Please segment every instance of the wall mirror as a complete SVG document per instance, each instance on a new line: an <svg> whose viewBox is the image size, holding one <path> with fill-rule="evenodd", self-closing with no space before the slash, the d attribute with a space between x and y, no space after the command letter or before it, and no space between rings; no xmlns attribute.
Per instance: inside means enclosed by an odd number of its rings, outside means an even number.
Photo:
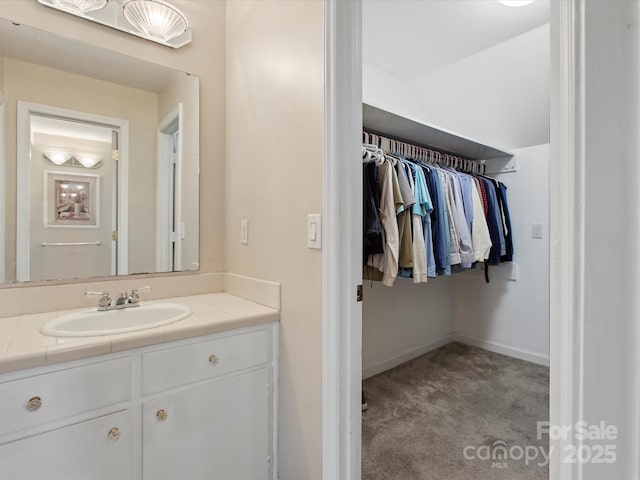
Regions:
<svg viewBox="0 0 640 480"><path fill-rule="evenodd" d="M0 282L56 280L146 273L199 270L199 192L199 79L192 75L6 20L0 18L0 173L4 179L0 185L0 223L5 231L1 239Z"/></svg>

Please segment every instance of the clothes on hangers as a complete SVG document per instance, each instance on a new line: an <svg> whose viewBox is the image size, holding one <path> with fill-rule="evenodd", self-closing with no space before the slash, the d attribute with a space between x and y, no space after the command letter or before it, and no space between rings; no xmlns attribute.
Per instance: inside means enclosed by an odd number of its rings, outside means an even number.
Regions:
<svg viewBox="0 0 640 480"><path fill-rule="evenodd" d="M364 248L364 279L381 280L384 285L392 286L398 276L411 277L415 283L427 282L429 278L471 268L478 262L495 264L513 260L513 240L505 184L475 172L467 173L451 167L454 158L456 166L470 168L471 163L454 157L445 158L447 165L441 165L423 156L416 161L382 151L378 146L364 145L363 152ZM380 137L376 137L387 150L395 149L420 155L420 147L398 147L399 142Z"/></svg>

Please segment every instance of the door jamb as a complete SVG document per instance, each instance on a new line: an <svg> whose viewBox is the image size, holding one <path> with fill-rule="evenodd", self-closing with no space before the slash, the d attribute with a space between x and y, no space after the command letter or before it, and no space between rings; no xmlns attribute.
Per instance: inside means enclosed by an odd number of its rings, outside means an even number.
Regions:
<svg viewBox="0 0 640 480"><path fill-rule="evenodd" d="M159 123L158 130L156 200L156 272L178 271L182 270L182 235L181 228L182 218L181 201L183 141L183 103L178 103L174 109ZM173 204L173 212L177 230L174 234L174 239L170 238L169 214L171 210L170 199L166 194L166 189L169 185L171 178L171 172L166 161L167 145L167 131L179 133L175 159L176 168L175 175L175 198ZM173 268L169 268L170 261L169 256L172 240L175 241L175 252Z"/></svg>
<svg viewBox="0 0 640 480"><path fill-rule="evenodd" d="M325 28L325 114L323 200L324 217L323 262L323 478L327 480L361 479L361 448L362 304L356 301L357 285L362 282L361 262L362 254L362 166L357 160L361 154L362 104L361 1L327 0L324 4Z"/></svg>

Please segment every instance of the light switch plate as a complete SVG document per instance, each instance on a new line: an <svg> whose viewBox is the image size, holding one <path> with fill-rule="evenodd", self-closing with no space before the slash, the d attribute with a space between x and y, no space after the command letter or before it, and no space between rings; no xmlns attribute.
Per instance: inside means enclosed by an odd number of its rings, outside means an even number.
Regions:
<svg viewBox="0 0 640 480"><path fill-rule="evenodd" d="M246 220L241 220L241 236L240 243L243 245L248 245L248 221Z"/></svg>
<svg viewBox="0 0 640 480"><path fill-rule="evenodd" d="M543 224L535 223L533 223L531 228L532 236L533 239L542 239L543 237Z"/></svg>
<svg viewBox="0 0 640 480"><path fill-rule="evenodd" d="M307 220L307 247L314 249L322 249L322 214L309 214Z"/></svg>

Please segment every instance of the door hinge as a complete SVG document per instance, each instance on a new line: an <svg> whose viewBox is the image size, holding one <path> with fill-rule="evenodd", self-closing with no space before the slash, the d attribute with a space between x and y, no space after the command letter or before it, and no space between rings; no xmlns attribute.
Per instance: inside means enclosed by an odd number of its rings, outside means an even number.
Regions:
<svg viewBox="0 0 640 480"><path fill-rule="evenodd" d="M272 387L271 383L268 383L267 386L267 391L270 395L272 392Z"/></svg>
<svg viewBox="0 0 640 480"><path fill-rule="evenodd" d="M359 285L357 285L357 291L356 298L357 302L362 302L363 300L363 285L361 284Z"/></svg>
<svg viewBox="0 0 640 480"><path fill-rule="evenodd" d="M114 241L118 241L118 236L119 238L118 231L112 231L112 240Z"/></svg>
<svg viewBox="0 0 640 480"><path fill-rule="evenodd" d="M176 232L171 232L170 239L171 237L171 242L174 243L176 242Z"/></svg>
<svg viewBox="0 0 640 480"><path fill-rule="evenodd" d="M117 161L118 161L120 157L120 153L118 149L113 149L112 152L112 160Z"/></svg>

